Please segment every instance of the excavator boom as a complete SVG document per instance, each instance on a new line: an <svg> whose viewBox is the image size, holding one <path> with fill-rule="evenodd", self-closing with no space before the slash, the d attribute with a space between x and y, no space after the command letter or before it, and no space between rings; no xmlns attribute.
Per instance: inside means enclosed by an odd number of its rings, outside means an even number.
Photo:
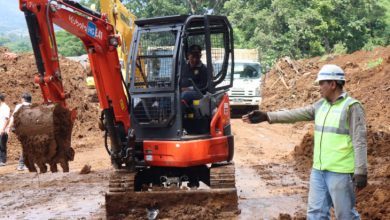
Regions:
<svg viewBox="0 0 390 220"><path fill-rule="evenodd" d="M110 153L114 166L119 167L124 163L123 158L128 154L127 147L127 134L130 127L130 121L128 107L128 98L123 87L124 83L121 73L121 68L117 52L117 48L120 44L120 39L115 33L114 27L106 21L105 17L100 14L85 7L76 2L68 0L59 1L53 0L20 0L20 9L24 12L27 23L38 70L35 80L40 86L45 104L58 104L66 109L66 99L70 96L64 91L62 80L55 35L53 26L55 24L74 35L80 38L84 45L87 52L91 67L101 108L103 112L102 123L111 143L111 148ZM32 130L35 124L23 124L22 122L20 127L31 127ZM72 113L71 121L75 118L75 114ZM20 133L20 137L26 134ZM53 127L59 130L62 128ZM23 122L23 118L19 121Z"/></svg>

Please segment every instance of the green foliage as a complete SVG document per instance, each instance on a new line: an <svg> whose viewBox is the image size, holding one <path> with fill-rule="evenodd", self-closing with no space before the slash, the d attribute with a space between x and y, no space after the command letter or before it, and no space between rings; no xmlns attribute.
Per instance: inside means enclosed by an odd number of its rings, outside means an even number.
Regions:
<svg viewBox="0 0 390 220"><path fill-rule="evenodd" d="M19 53L24 52L32 51L32 49L30 41L26 41L29 39L21 39L23 40L18 40L14 42L11 42L5 45L7 47L12 51L15 52Z"/></svg>
<svg viewBox="0 0 390 220"><path fill-rule="evenodd" d="M227 0L212 0L208 1L198 0L188 0L184 1L180 0L124 0L123 3L129 10L139 18L146 18L162 16L177 15L200 14L219 14L223 8L224 4Z"/></svg>
<svg viewBox="0 0 390 220"><path fill-rule="evenodd" d="M11 39L5 36L0 36L0 46L5 46L6 44L11 42Z"/></svg>
<svg viewBox="0 0 390 220"><path fill-rule="evenodd" d="M68 32L62 30L56 32L56 38L59 55L60 54L64 56L78 56L86 53L85 49L80 39L76 37Z"/></svg>
<svg viewBox="0 0 390 220"><path fill-rule="evenodd" d="M234 29L235 48L258 48L263 63L270 65L277 59L284 56L289 56L296 59L315 56L323 56L327 54L337 54L350 53L360 49L371 50L377 46L384 46L390 44L390 0L212 0L208 1L198 0L122 0L124 5L139 18L185 14L220 14L227 15ZM57 34L57 41L60 54L67 56L79 55L86 52L80 40L70 34L60 30ZM17 51L29 50L29 39L21 39L17 42L16 38L8 36L0 36L0 45L7 45ZM89 7L94 3L100 11L100 0L80 0L81 4Z"/></svg>
<svg viewBox="0 0 390 220"><path fill-rule="evenodd" d="M345 44L346 43L342 43L340 42L336 44L335 44L333 48L333 54L339 55L346 54L348 49L347 48Z"/></svg>
<svg viewBox="0 0 390 220"><path fill-rule="evenodd" d="M1 35L0 36L0 46L9 48L12 52L18 52L16 53L22 52L32 51L30 40L28 36L19 35L13 34L3 34Z"/></svg>
<svg viewBox="0 0 390 220"><path fill-rule="evenodd" d="M386 39L384 38L371 38L371 40L370 38L363 47L362 49L367 51L371 51L377 47L380 46L384 46L387 44L385 43Z"/></svg>
<svg viewBox="0 0 390 220"><path fill-rule="evenodd" d="M380 57L380 58L373 60L369 61L366 65L366 69L371 69L376 67L382 64L383 62L383 58Z"/></svg>
<svg viewBox="0 0 390 220"><path fill-rule="evenodd" d="M322 56L321 56L320 60L321 62L325 61L334 57L334 54L326 54Z"/></svg>
<svg viewBox="0 0 390 220"><path fill-rule="evenodd" d="M127 8L139 18L147 18L152 17L163 16L183 14L189 14L190 8L185 2L177 0L164 1L158 0L152 0L148 1L144 0L136 0L134 1L123 1Z"/></svg>
<svg viewBox="0 0 390 220"><path fill-rule="evenodd" d="M261 57L262 60L267 59L275 60L280 57L288 55L294 58L301 58L315 56L321 56L327 53L349 53L360 49L366 45L375 44L383 45L388 44L389 32L385 30L390 26L389 13L390 8L389 4L389 0L382 0L380 5L378 1L372 0L252 0L248 1L238 0L228 0L224 6L224 12L226 12L230 21L235 29L235 40L238 47L245 48L252 48L256 47L260 48L262 54L267 54L267 57Z"/></svg>
<svg viewBox="0 0 390 220"><path fill-rule="evenodd" d="M311 55L316 56L318 56L324 54L326 51L325 47L322 44L320 40L314 40L309 42L309 46Z"/></svg>

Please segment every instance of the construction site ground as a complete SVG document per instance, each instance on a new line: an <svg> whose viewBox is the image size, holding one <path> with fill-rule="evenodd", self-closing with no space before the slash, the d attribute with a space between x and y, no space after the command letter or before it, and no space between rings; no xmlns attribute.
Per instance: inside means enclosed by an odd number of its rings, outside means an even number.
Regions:
<svg viewBox="0 0 390 220"><path fill-rule="evenodd" d="M108 188L108 179L112 170L109 158L103 146L103 134L98 128L99 104L89 102L87 97L90 92L85 83L86 74L81 65L63 58L61 64L63 78L66 91L70 92L71 97L68 102L70 108L77 108L78 114L72 136L72 147L76 150L75 161L70 163L70 173L64 172L39 174L16 170L21 148L20 144L14 134L10 133L8 148L8 161L6 166L0 168L0 219L105 219L105 206L104 195ZM364 106L368 125L368 159L369 165L368 186L357 194L357 207L363 219L390 219L390 113L390 47L366 51L360 51L347 55L320 57L296 61L286 58L279 60L264 80L262 110L269 111L299 107L312 103L320 98L318 88L313 82L320 67L326 63L335 63L344 68L347 74L347 84L346 89L350 95L360 100ZM235 137L235 147L236 183L239 200L239 211L231 219L305 219L308 185L308 177L310 172L313 137L313 125L309 121L293 124L264 124L252 125L245 124L239 119L232 119L232 126ZM33 76L36 70L33 54L21 54L17 58L6 56L6 48L0 48L0 92L7 94L6 101L12 109L19 100L21 92L30 91L33 95L33 103L42 103L39 87L33 83ZM183 207L173 208L166 213L160 213L161 218L170 219L215 219L215 213L205 208ZM87 164L92 168L85 174L79 173ZM137 218L145 219L146 215Z"/></svg>

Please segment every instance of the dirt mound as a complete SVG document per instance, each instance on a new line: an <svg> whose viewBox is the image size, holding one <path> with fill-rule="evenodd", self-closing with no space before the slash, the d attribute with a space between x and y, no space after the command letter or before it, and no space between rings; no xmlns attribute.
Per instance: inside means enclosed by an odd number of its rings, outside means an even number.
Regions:
<svg viewBox="0 0 390 220"><path fill-rule="evenodd" d="M357 198L358 203L357 205L363 220L364 219L368 219L381 220L389 219L390 215L389 216L390 210L390 198L389 194L390 190L390 186L387 184L380 187L376 185L370 185L365 188L362 192L358 193ZM389 179L386 180L389 181Z"/></svg>
<svg viewBox="0 0 390 220"><path fill-rule="evenodd" d="M388 184L390 180L390 155L389 151L390 147L390 134L383 132L374 131L369 129L367 133L368 147L368 163L369 165L368 170L369 186L357 194L357 205L358 209L365 218L363 219L390 219L390 188ZM314 141L313 132L306 133L300 144L295 147L293 154L295 162L295 168L301 178L308 180L309 175L309 171L312 165L312 161L313 141Z"/></svg>
<svg viewBox="0 0 390 220"><path fill-rule="evenodd" d="M342 67L346 73L346 91L353 97L361 101L365 108L368 125L372 127L376 130L381 130L386 132L390 132L390 128L388 124L390 118L390 46L385 48L380 47L372 51L359 51L352 54L341 56L330 56L326 58L316 57L311 59L295 61L286 58L279 60L267 76L263 90L263 102L261 108L267 111L277 110L283 108L292 108L304 106L308 104L313 103L320 98L319 87L313 83L319 70L323 65L329 63L336 64Z"/></svg>
<svg viewBox="0 0 390 220"><path fill-rule="evenodd" d="M390 219L390 188L388 184L390 176L389 172L390 168L390 98L390 46L385 48L381 47L371 51L359 51L352 54L335 56L322 57L296 61L286 58L280 59L267 76L265 80L262 109L268 111L301 107L315 102L320 98L319 89L314 83L318 71L325 64L329 63L336 64L342 67L346 73L346 91L353 97L361 101L365 109L368 129L368 158L369 186L357 194L357 206L364 219ZM303 179L308 179L312 160L313 132L311 131L305 135L300 144L296 146L293 155L296 164L295 168ZM298 124L297 129L301 128Z"/></svg>
<svg viewBox="0 0 390 220"><path fill-rule="evenodd" d="M312 164L312 160L314 141L314 131L312 130L307 133L306 133L302 139L301 143L294 148L293 156L295 160L295 169L300 177L303 179L308 180L308 179L310 172L307 171L311 169Z"/></svg>
<svg viewBox="0 0 390 220"><path fill-rule="evenodd" d="M61 57L60 62L61 72L65 91L69 93L70 97L67 101L69 109L77 108L77 118L74 125L72 135L72 143L75 150L97 145L97 137L101 137L101 133L98 128L97 123L99 115L99 106L95 103L91 103L87 100L88 92L85 81L86 73L83 67L78 63ZM42 103L43 101L39 86L33 82L34 76L37 72L34 55L31 53L20 54L15 58L10 59L6 54L9 51L5 48L0 48L0 73L3 80L0 81L0 92L5 93L6 97L6 102L10 107L12 112L17 103L20 102L20 97L23 92L31 92L33 103ZM18 160L21 150L20 143L11 131L8 146L8 156L9 162ZM102 142L103 141L98 138Z"/></svg>

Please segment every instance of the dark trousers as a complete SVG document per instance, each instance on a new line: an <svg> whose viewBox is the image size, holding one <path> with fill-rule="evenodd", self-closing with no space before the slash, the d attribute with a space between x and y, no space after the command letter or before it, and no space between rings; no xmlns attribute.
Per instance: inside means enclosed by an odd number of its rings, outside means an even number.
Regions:
<svg viewBox="0 0 390 220"><path fill-rule="evenodd" d="M193 100L197 100L202 98L202 95L200 94L196 91L192 90L190 90L182 92L181 97L182 100L186 100L185 101L187 105L191 105L193 104Z"/></svg>
<svg viewBox="0 0 390 220"><path fill-rule="evenodd" d="M4 135L0 135L0 162L6 163L7 157L7 148L8 134L2 134Z"/></svg>

